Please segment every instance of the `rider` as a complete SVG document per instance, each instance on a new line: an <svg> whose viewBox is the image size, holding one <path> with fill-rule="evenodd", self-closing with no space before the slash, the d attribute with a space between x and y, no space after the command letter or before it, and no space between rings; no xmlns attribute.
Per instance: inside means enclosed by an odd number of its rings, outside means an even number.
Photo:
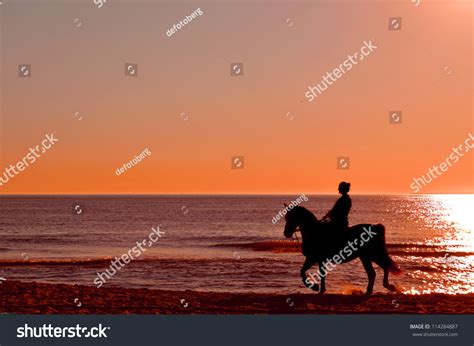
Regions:
<svg viewBox="0 0 474 346"><path fill-rule="evenodd" d="M350 211L352 204L351 199L348 194L350 187L350 183L344 182L340 182L338 189L339 193L342 195L336 202L332 209L321 219L325 222L328 218L331 225L332 224L336 229L341 230L348 228L348 215Z"/></svg>

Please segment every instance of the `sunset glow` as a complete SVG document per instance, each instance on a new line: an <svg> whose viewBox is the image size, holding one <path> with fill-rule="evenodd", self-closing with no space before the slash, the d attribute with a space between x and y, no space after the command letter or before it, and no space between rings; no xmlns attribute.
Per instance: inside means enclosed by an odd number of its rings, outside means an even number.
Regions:
<svg viewBox="0 0 474 346"><path fill-rule="evenodd" d="M294 3L260 4L234 6L230 16L226 6L201 6L203 14L171 36L165 33L175 22L198 6L176 2L163 9L164 4L117 2L98 11L94 6L80 10L82 27L71 25L80 5L74 3L8 4L9 15L4 17L3 60L3 83L0 166L2 170L19 161L47 133L56 132L59 142L32 167L11 179L0 191L5 194L46 193L112 194L127 193L154 194L337 193L337 184L342 180L351 181L353 193L409 193L412 180L443 160L473 130L472 99L472 46L472 6L469 1L426 2L417 8L408 2L327 2L316 4ZM423 189L420 193L473 193L474 157L471 152L465 154L454 166ZM304 95L310 86L320 82L322 76L338 67L350 54L359 50L365 40L378 47L310 103ZM149 148L153 155L118 177L114 172L145 148ZM403 16L403 28L399 31L387 31L388 17ZM229 67L232 62L243 62L243 76L230 76ZM18 64L31 64L31 78L18 78ZM135 77L124 76L124 63L135 63L139 74ZM231 159L235 156L245 157L244 169L231 169ZM389 111L402 111L402 124L390 124ZM350 157L349 169L337 169L337 157Z"/></svg>

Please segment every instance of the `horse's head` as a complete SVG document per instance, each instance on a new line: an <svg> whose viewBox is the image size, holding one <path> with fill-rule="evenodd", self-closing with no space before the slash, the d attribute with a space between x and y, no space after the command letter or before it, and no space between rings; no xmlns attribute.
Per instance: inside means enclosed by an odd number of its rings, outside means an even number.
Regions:
<svg viewBox="0 0 474 346"><path fill-rule="evenodd" d="M291 209L289 209L287 204L285 202L284 204L285 208L287 212L285 216L285 221L286 221L284 229L284 236L287 238L291 238L299 226L300 221L298 217L298 209L296 208L301 208L297 206Z"/></svg>
<svg viewBox="0 0 474 346"><path fill-rule="evenodd" d="M286 220L284 231L284 236L290 239L297 230L303 231L305 225L307 226L318 223L316 217L310 211L305 208L301 206L296 206L290 209L285 203L284 205L287 212L285 216L285 222Z"/></svg>

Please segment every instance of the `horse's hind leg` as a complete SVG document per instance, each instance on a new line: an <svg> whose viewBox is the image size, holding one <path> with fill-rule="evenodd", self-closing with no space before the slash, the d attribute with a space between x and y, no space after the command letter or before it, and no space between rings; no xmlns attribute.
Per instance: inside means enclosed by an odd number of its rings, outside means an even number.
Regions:
<svg viewBox="0 0 474 346"><path fill-rule="evenodd" d="M374 261L374 262L383 269L384 273L383 282L383 286L392 292L398 292L398 290L395 285L389 283L389 274L390 270L388 266L387 265L383 265L384 263L385 262L378 259Z"/></svg>
<svg viewBox="0 0 474 346"><path fill-rule="evenodd" d="M398 291L396 287L392 284L390 284L388 279L389 275L389 269L387 268L383 268L384 271L383 286L392 292L396 292Z"/></svg>
<svg viewBox="0 0 474 346"><path fill-rule="evenodd" d="M310 282L306 275L307 270L308 270L317 262L310 257L306 257L306 259L300 271L300 274L304 284L307 287L317 291L319 290L319 286L318 283L314 282Z"/></svg>
<svg viewBox="0 0 474 346"><path fill-rule="evenodd" d="M366 295L369 295L373 293L373 288L375 280L376 274L376 273L373 267L372 262L370 259L362 259L361 257L361 261L367 274L368 278L368 284L367 288Z"/></svg>

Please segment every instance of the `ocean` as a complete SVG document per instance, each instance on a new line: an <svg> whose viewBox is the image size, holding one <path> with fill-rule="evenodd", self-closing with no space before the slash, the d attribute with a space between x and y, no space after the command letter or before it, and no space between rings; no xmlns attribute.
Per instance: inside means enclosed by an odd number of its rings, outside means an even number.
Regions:
<svg viewBox="0 0 474 346"><path fill-rule="evenodd" d="M165 234L139 257L118 271L103 287L113 287L232 292L280 293L312 292L303 286L298 272L305 258L299 253L297 241L283 239L284 220L273 224L272 219L286 203L296 199L298 195L272 196L241 195L237 196L210 195L202 196L183 195L165 196L0 196L0 276L8 280L15 280L89 285L93 286L98 273L109 268L111 259L126 253L158 226ZM349 217L350 225L361 223L382 223L386 228L386 236L389 252L404 272L397 276L390 275L391 282L408 294L435 293L474 293L474 195L391 195L377 196L352 195L353 206ZM328 293L349 293L359 290L365 291L367 278L359 259L339 266L328 274L326 281ZM309 200L301 204L321 218L331 207L338 196L307 196ZM382 270L376 266L377 276L374 292L388 292L382 286Z"/></svg>

